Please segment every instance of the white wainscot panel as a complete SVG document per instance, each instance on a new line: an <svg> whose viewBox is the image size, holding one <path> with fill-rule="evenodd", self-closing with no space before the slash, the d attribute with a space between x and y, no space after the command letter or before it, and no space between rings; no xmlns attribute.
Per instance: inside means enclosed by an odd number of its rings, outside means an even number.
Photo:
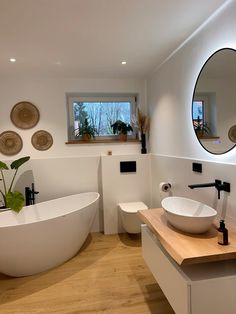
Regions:
<svg viewBox="0 0 236 314"><path fill-rule="evenodd" d="M150 206L151 193L150 166L150 155L146 154L138 154L136 155L122 155L102 156L102 180L104 219L104 230L105 234L121 233L125 231L122 226L120 214L117 205L122 202L132 202L143 201L148 206ZM136 161L136 172L120 173L120 161Z"/></svg>

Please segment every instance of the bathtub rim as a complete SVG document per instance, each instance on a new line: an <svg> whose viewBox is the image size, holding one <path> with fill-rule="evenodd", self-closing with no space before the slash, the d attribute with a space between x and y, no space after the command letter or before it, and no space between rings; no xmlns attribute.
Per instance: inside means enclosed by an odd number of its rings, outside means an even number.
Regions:
<svg viewBox="0 0 236 314"><path fill-rule="evenodd" d="M41 202L33 205L25 206L21 209L27 208L25 209L29 209L29 207L33 207L39 204L41 204L50 203L50 202L55 200L59 201L68 197L77 195L92 194L96 195L96 196L92 201L87 203L85 206L67 213L59 214L49 218L36 221L27 222L18 224L14 224L3 226L2 227L0 223L0 231L1 229L10 228L18 228L23 226L30 225L37 223L44 223L47 221L49 221L63 217L73 214L78 211L87 207L90 206L98 201L100 197L100 193L91 191L92 192L84 192L73 194L72 194L65 196ZM6 210L8 211L4 211L0 212L0 221L1 219L1 215L11 212L12 215L18 215L18 213L13 211L14 210Z"/></svg>

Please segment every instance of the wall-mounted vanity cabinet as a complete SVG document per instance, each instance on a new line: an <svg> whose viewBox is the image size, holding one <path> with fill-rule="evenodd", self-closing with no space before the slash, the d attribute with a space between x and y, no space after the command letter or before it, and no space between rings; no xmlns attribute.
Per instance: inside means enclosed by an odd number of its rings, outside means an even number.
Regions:
<svg viewBox="0 0 236 314"><path fill-rule="evenodd" d="M230 260L211 262L181 266L175 262L173 258L166 251L156 236L147 225L142 225L142 249L143 257L152 273L176 314L236 314L236 260Z"/></svg>

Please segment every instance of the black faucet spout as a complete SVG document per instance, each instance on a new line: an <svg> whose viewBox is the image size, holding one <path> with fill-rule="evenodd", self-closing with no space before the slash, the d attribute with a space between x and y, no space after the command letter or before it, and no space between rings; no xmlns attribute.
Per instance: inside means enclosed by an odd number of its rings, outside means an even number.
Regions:
<svg viewBox="0 0 236 314"><path fill-rule="evenodd" d="M220 191L223 191L230 192L230 183L226 182L221 183L223 182L220 180L216 179L215 182L199 184L195 184L189 185L187 186L192 189L197 188L214 187L217 189L218 193L218 199L220 199Z"/></svg>
<svg viewBox="0 0 236 314"><path fill-rule="evenodd" d="M197 188L213 187L215 187L219 185L220 183L221 185L221 180L215 180L215 182L207 183L200 184L196 184L188 185L188 187L192 189Z"/></svg>

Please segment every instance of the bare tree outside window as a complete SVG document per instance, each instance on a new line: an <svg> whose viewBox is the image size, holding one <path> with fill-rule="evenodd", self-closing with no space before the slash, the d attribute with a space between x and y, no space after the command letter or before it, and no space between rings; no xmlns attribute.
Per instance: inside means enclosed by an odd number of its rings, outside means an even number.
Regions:
<svg viewBox="0 0 236 314"><path fill-rule="evenodd" d="M97 136L104 136L113 135L111 126L115 121L120 120L126 123L131 123L131 104L128 102L79 102L74 104L74 113L75 121L74 125L78 126L83 123L86 117L89 122L97 131Z"/></svg>
<svg viewBox="0 0 236 314"><path fill-rule="evenodd" d="M133 125L133 117L136 112L136 108L137 94L109 94L93 93L89 94L85 93L67 93L68 128L68 139L73 140L77 139L79 135L79 131L86 122L92 129L96 130L95 135L95 139L110 140L117 137L113 132L111 125L120 120L127 124ZM131 138L135 138L136 134L137 133L133 132L127 135Z"/></svg>

